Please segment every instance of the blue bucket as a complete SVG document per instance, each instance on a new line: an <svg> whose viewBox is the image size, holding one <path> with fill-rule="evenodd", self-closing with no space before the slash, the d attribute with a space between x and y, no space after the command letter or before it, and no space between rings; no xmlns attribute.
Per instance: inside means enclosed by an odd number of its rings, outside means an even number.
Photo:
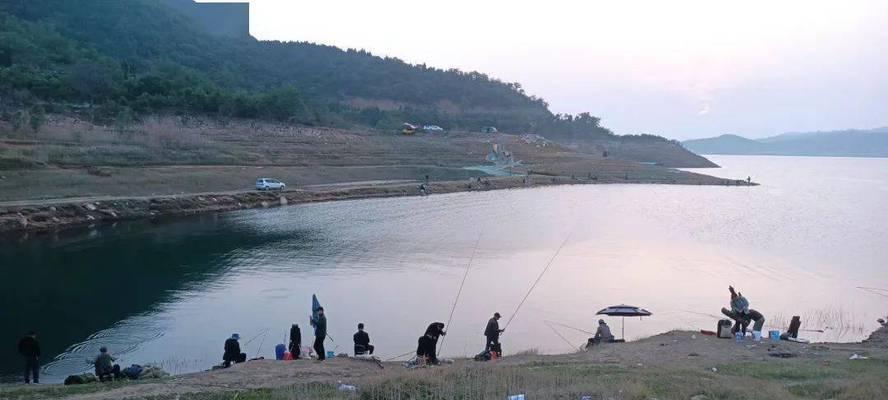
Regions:
<svg viewBox="0 0 888 400"><path fill-rule="evenodd" d="M284 358L284 353L286 350L286 346L283 344L277 344L275 347L275 359L278 360L283 360Z"/></svg>
<svg viewBox="0 0 888 400"><path fill-rule="evenodd" d="M326 354L326 358L334 358L335 356L335 352L331 351L327 351Z"/></svg>
<svg viewBox="0 0 888 400"><path fill-rule="evenodd" d="M778 330L770 330L769 333L769 337L771 341L778 342L780 341L780 331Z"/></svg>

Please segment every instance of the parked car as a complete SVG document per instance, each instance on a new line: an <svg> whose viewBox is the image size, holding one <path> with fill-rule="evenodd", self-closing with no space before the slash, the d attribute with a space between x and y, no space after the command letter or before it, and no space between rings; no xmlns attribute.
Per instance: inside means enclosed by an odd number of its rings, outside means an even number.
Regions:
<svg viewBox="0 0 888 400"><path fill-rule="evenodd" d="M286 184L278 180L269 178L259 178L256 182L256 190L285 190Z"/></svg>

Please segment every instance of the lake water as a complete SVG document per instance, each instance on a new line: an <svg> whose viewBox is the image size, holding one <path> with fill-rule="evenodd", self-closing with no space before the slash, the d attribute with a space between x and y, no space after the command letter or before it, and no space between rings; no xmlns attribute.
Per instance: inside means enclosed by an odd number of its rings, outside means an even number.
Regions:
<svg viewBox="0 0 888 400"><path fill-rule="evenodd" d="M328 203L202 216L159 223L135 222L25 240L4 238L0 247L2 313L0 317L0 370L7 380L18 375L21 361L14 351L15 340L28 329L36 329L43 344L46 382L92 368L84 361L105 344L122 364L154 362L175 373L203 370L221 361L223 340L236 331L248 356L273 357L274 344L282 343L291 322L303 327L304 344L310 344L308 323L312 293L316 293L328 312L331 350L349 351L356 323L364 321L380 356L387 358L411 351L428 323L447 319L476 242L477 250L443 347L445 356L469 356L482 350L484 324L495 310L503 314L503 326L558 248L564 246L503 335L505 353L535 348L546 353L567 352L584 342L588 335L547 321L594 331L598 309L623 302L649 309L653 317L625 319L626 338L630 340L674 329L714 329L720 308L728 304L727 285L734 284L767 319L767 327L784 328L792 314L802 316L803 329L823 329L824 333L802 332L813 340L859 341L877 327L876 319L888 312L888 159L712 156L724 168L701 171L735 179L750 176L763 185L756 187L641 185L588 185ZM605 317L619 336L621 319Z"/></svg>

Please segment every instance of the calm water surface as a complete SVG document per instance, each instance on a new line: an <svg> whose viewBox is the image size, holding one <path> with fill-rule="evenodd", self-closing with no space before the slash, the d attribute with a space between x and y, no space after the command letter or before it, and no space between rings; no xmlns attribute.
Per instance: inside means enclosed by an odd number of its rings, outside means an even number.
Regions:
<svg viewBox="0 0 888 400"><path fill-rule="evenodd" d="M446 321L476 240L479 245L442 351L449 356L473 355L482 349L485 321L497 310L508 320L538 274L565 239L566 244L503 336L506 353L535 348L545 352L567 352L589 336L545 320L593 331L599 308L625 302L652 310L652 318L625 320L627 340L675 329L714 329L719 309L728 303L726 286L733 283L767 319L767 326L784 327L792 315L802 315L804 329L824 329L824 333L804 332L813 340L852 341L865 337L888 310L888 291L862 290L858 286L888 289L888 159L712 156L723 168L701 172L734 178L750 176L763 185L753 188L651 185L609 185L562 187L341 202L237 212L158 223L123 223L82 232L25 240L3 239L0 249L2 313L0 317L0 373L8 378L18 374L20 361L14 351L15 340L26 330L37 329L44 347L47 381L91 368L84 360L106 344L122 364L154 362L175 373L203 370L221 361L223 339L237 331L249 356L273 357L273 345L283 342L290 323L299 323L307 333L311 294L316 293L328 311L331 350L348 351L356 323L364 321L380 356L389 357L411 351L429 321ZM621 320L607 318L618 333Z"/></svg>

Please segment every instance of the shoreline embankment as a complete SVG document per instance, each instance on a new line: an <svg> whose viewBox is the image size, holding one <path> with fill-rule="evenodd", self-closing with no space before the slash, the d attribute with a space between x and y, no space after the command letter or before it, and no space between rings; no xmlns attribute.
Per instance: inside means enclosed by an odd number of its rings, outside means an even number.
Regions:
<svg viewBox="0 0 888 400"><path fill-rule="evenodd" d="M737 186L754 186L755 183L712 177L705 175L682 172L671 181L652 181L638 180L608 181L597 179L580 179L573 177L540 175L480 178L470 181L444 181L425 184L425 193L420 188L421 182L398 182L387 184L328 185L311 188L281 191L254 191L189 194L144 197L86 198L47 200L19 201L5 206L0 202L0 235L54 231L119 221L190 215L205 213L274 207L319 202L393 197L416 196L431 194L512 189L560 185L625 183L630 184L671 184Z"/></svg>

